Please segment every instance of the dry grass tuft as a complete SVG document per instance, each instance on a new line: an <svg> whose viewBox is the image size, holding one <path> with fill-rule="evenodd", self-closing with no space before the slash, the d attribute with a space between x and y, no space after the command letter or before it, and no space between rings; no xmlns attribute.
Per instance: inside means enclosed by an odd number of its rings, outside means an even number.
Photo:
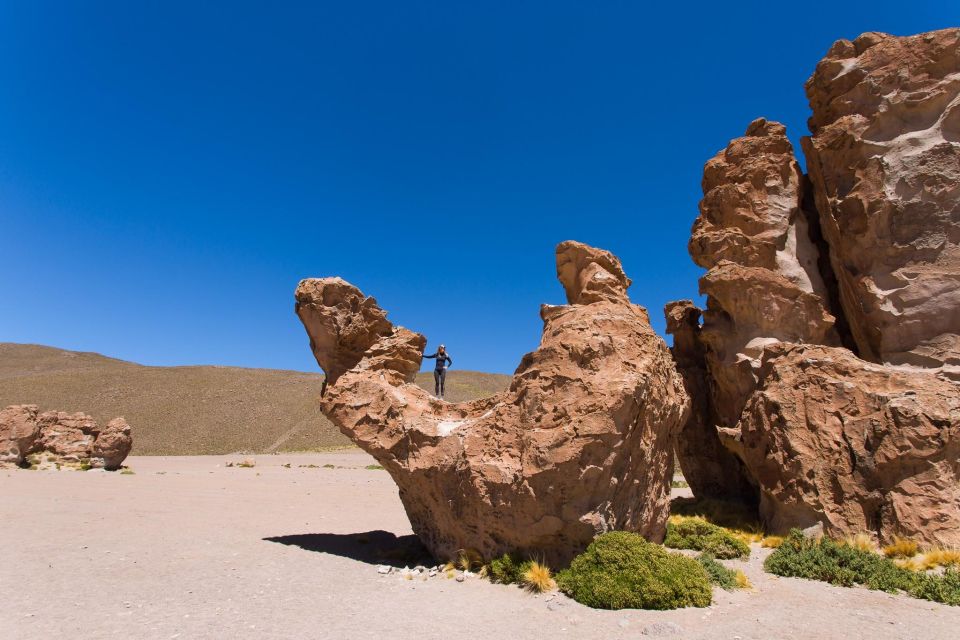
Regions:
<svg viewBox="0 0 960 640"><path fill-rule="evenodd" d="M532 561L521 577L521 581L526 588L532 592L541 593L555 589L556 585L549 567L537 561Z"/></svg>
<svg viewBox="0 0 960 640"><path fill-rule="evenodd" d="M918 558L914 558L921 566L922 570L927 570L939 567L960 567L960 550L954 549L935 548L926 552Z"/></svg>
<svg viewBox="0 0 960 640"><path fill-rule="evenodd" d="M877 545L869 534L865 533L859 533L855 535L848 537L841 542L843 544L859 551L863 551L876 553L879 551Z"/></svg>
<svg viewBox="0 0 960 640"><path fill-rule="evenodd" d="M471 571L484 565L483 559L479 552L474 549L467 548L459 550L456 562L456 566L463 571Z"/></svg>
<svg viewBox="0 0 960 640"><path fill-rule="evenodd" d="M735 580L737 588L744 589L752 589L753 586L749 579L746 575L742 570L736 570Z"/></svg>
<svg viewBox="0 0 960 640"><path fill-rule="evenodd" d="M925 570L921 559L915 558L897 558L893 560L895 565L903 569L915 572Z"/></svg>
<svg viewBox="0 0 960 640"><path fill-rule="evenodd" d="M919 546L916 542L895 536L893 542L882 549L884 555L890 558L911 558L915 556L919 553Z"/></svg>
<svg viewBox="0 0 960 640"><path fill-rule="evenodd" d="M782 536L765 536L761 541L761 546L765 548L778 548L782 543L784 539Z"/></svg>

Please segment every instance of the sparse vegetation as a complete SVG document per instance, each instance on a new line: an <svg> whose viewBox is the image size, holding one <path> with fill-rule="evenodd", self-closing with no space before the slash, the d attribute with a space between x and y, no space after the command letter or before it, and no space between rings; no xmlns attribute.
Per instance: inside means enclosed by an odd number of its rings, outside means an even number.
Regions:
<svg viewBox="0 0 960 640"><path fill-rule="evenodd" d="M681 479L673 479L671 482L671 488L689 488L689 484L685 480Z"/></svg>
<svg viewBox="0 0 960 640"><path fill-rule="evenodd" d="M688 549L707 552L718 558L726 559L748 557L750 552L748 544L730 532L698 516L671 516L667 528L667 533L663 544L668 547L680 549Z"/></svg>
<svg viewBox="0 0 960 640"><path fill-rule="evenodd" d="M121 469L120 474L123 475L134 475L135 473L132 469L125 467Z"/></svg>
<svg viewBox="0 0 960 640"><path fill-rule="evenodd" d="M793 530L783 544L767 558L764 565L766 570L777 575L813 579L841 586L862 585L870 589L892 592L904 591L916 597L952 605L960 605L960 572L950 567L941 574L925 573L910 569L895 561L861 545L853 544L849 540L838 542L825 538L818 540L806 538L800 530Z"/></svg>
<svg viewBox="0 0 960 640"><path fill-rule="evenodd" d="M620 531L602 534L593 541L585 551L574 559L569 568L559 573L556 580L560 589L582 604L595 608L610 609L636 608L649 609L671 609L688 606L707 607L711 601L711 587L707 573L696 560L668 552L660 546L647 542L641 535Z"/></svg>
<svg viewBox="0 0 960 640"><path fill-rule="evenodd" d="M384 467L378 464L371 464L364 467L367 470L384 470Z"/></svg>

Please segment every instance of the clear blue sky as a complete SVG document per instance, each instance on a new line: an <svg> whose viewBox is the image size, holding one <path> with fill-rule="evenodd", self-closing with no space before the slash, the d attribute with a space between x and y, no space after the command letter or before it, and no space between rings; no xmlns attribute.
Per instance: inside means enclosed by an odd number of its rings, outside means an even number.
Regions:
<svg viewBox="0 0 960 640"><path fill-rule="evenodd" d="M234 2L50 2L27 0L0 6L0 341L32 342L103 353L148 364L216 364L317 370L293 310L293 289L302 276L341 275L378 299L393 320L447 344L457 367L509 373L540 338L539 303L564 301L554 273L553 248L558 241L575 238L616 252L634 281L631 298L646 307L660 332L664 302L697 295L698 270L685 248L696 212L703 163L758 115L783 121L794 141L806 132L805 80L834 40L872 30L903 34L960 25L960 4L948 1L716 2Z"/></svg>

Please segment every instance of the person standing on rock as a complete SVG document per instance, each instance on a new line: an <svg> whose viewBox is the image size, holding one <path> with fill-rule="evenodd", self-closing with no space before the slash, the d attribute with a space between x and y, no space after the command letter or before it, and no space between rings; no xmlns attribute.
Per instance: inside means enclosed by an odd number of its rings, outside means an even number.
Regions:
<svg viewBox="0 0 960 640"><path fill-rule="evenodd" d="M424 354L424 358L436 359L436 363L434 372L435 386L435 395L442 400L444 393L445 377L447 368L452 365L452 360L447 353L444 345L440 344L436 352L431 355Z"/></svg>

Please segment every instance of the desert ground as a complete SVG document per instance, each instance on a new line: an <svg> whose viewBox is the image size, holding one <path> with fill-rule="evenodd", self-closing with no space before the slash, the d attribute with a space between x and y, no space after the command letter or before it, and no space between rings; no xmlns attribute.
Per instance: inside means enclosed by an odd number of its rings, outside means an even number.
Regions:
<svg viewBox="0 0 960 640"><path fill-rule="evenodd" d="M14 639L71 636L89 638L467 638L633 638L650 637L756 639L785 638L957 638L960 609L895 595L765 574L761 562L769 551L755 545L749 562L729 561L728 566L743 568L755 587L752 591L728 593L717 588L711 608L668 611L605 611L589 609L557 593L538 596L473 577L460 582L443 577L407 580L395 573L380 575L378 565L404 565L403 556L417 546L393 482L385 471L367 468L374 460L356 449L326 453L253 455L254 468L226 465L243 461L246 456L130 457L125 463L132 473L6 470L0 476L0 550L0 637Z"/></svg>

